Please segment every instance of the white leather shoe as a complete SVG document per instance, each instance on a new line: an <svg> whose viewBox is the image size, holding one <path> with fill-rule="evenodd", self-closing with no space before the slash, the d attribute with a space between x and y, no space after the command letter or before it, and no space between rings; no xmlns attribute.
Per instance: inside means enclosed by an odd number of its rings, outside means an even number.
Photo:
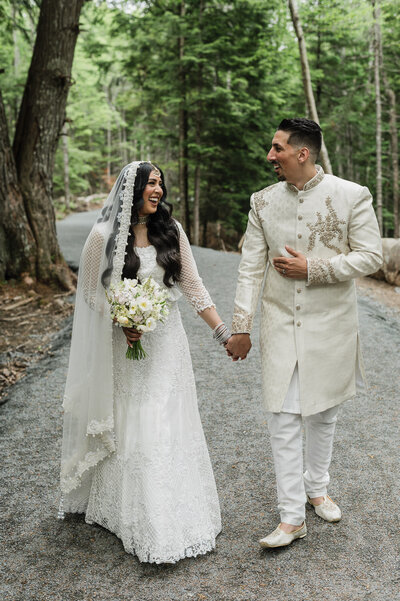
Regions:
<svg viewBox="0 0 400 601"><path fill-rule="evenodd" d="M340 508L328 495L324 495L324 500L321 504L316 506L312 504L308 496L308 501L310 505L314 508L316 514L320 517L326 521L331 522L338 522L342 517Z"/></svg>
<svg viewBox="0 0 400 601"><path fill-rule="evenodd" d="M280 529L280 525L270 534L264 538L259 541L261 547L266 548L272 548L277 547L286 546L292 543L296 539L305 537L307 533L306 523L304 522L298 529L290 533L287 533Z"/></svg>

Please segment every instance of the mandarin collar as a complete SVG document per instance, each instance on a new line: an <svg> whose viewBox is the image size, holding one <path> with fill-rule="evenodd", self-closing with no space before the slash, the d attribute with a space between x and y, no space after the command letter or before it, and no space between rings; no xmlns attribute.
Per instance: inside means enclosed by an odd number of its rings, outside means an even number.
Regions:
<svg viewBox="0 0 400 601"><path fill-rule="evenodd" d="M293 184L286 183L287 188L292 191L298 193L298 192L307 191L317 186L323 179L325 174L323 169L320 165L316 165L316 169L317 171L316 175L307 182L304 186L302 190L298 190L298 188Z"/></svg>

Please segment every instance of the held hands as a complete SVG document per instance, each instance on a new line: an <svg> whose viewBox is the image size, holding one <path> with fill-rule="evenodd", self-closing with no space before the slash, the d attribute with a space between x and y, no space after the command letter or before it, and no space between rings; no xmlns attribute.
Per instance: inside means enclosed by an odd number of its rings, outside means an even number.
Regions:
<svg viewBox="0 0 400 601"><path fill-rule="evenodd" d="M232 358L233 361L244 360L250 350L252 345L249 334L233 334L229 339L225 345L226 351L228 356Z"/></svg>
<svg viewBox="0 0 400 601"><path fill-rule="evenodd" d="M288 253L295 258L277 257L273 259L274 266L277 272L284 277L298 280L307 279L308 275L307 263L306 256L286 245L285 247Z"/></svg>

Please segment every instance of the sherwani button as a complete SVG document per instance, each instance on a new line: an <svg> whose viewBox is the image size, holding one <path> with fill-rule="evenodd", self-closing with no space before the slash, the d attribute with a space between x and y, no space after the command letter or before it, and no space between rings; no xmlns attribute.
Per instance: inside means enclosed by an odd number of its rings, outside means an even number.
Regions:
<svg viewBox="0 0 400 601"><path fill-rule="evenodd" d="M297 288L297 293L301 293L302 291L302 289L301 288Z"/></svg>
<svg viewBox="0 0 400 601"><path fill-rule="evenodd" d="M301 321L297 321L297 325L296 323L297 327L299 327L301 326Z"/></svg>
<svg viewBox="0 0 400 601"><path fill-rule="evenodd" d="M299 233L297 236L300 240L302 238L302 234Z"/></svg>
<svg viewBox="0 0 400 601"><path fill-rule="evenodd" d="M303 218L303 216L301 215L300 216L299 214L298 219L300 222Z"/></svg>
<svg viewBox="0 0 400 601"><path fill-rule="evenodd" d="M303 197L302 199L301 197L299 200L300 203L303 203L304 201Z"/></svg>
<svg viewBox="0 0 400 601"><path fill-rule="evenodd" d="M300 310L301 306L300 305L296 305L296 310Z"/></svg>

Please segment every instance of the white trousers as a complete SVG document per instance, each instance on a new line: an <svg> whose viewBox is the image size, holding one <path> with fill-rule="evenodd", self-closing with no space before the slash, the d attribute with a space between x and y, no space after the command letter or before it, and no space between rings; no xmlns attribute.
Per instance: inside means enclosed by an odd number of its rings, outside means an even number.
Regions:
<svg viewBox="0 0 400 601"><path fill-rule="evenodd" d="M326 495L329 482L329 475L328 471L331 460L334 434L339 406L324 411L304 418L304 422L306 438L305 453L305 470L303 475L302 415L295 413L284 412L268 414L268 424L276 474L278 502L281 522L297 525L301 525L305 518L305 511L306 495L312 498Z"/></svg>

